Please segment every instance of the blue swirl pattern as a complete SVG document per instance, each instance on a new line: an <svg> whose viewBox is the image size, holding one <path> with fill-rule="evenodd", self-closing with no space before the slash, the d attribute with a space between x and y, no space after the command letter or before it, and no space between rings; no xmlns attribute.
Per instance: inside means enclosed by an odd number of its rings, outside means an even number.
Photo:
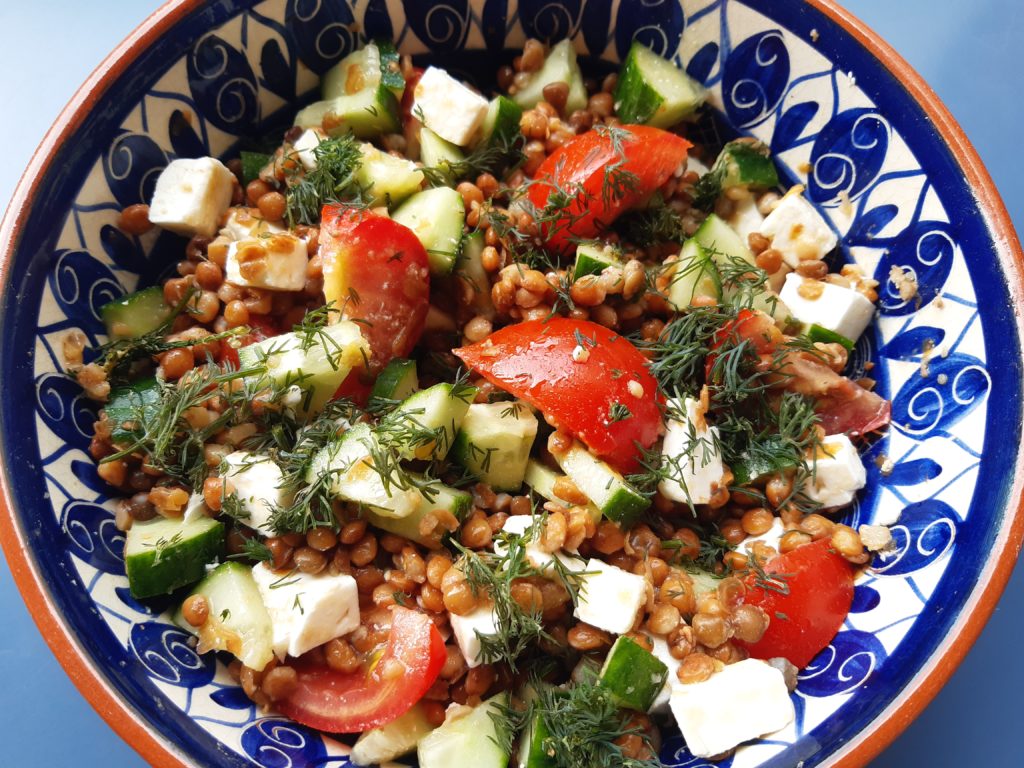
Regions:
<svg viewBox="0 0 1024 768"><path fill-rule="evenodd" d="M767 30L742 41L729 55L724 67L722 90L725 109L731 123L741 129L750 129L768 119L781 101L790 79L790 64L789 53L780 30Z"/></svg>
<svg viewBox="0 0 1024 768"><path fill-rule="evenodd" d="M206 120L222 130L237 134L249 134L256 130L260 117L259 89L254 71L245 54L238 50L214 33L210 33L197 41L188 59L188 79L193 98Z"/></svg>

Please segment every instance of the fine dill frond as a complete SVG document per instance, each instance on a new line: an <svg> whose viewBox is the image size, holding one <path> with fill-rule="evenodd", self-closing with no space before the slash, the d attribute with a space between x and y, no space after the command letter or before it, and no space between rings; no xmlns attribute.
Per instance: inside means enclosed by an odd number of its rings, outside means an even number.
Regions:
<svg viewBox="0 0 1024 768"><path fill-rule="evenodd" d="M614 229L620 236L621 240L638 248L647 248L669 242L681 244L686 238L681 216L669 207L663 204L654 203L648 207L627 212L618 218L614 225Z"/></svg>
<svg viewBox="0 0 1024 768"><path fill-rule="evenodd" d="M286 217L289 227L294 228L297 224L316 225L319 221L324 204L341 202L354 199L358 201L361 195L355 175L361 163L360 142L349 134L321 141L313 150L317 165L314 169L288 180Z"/></svg>
<svg viewBox="0 0 1024 768"><path fill-rule="evenodd" d="M273 553L265 543L258 537L245 538L242 551L228 556L229 559L246 559L258 562L269 562L273 560Z"/></svg>
<svg viewBox="0 0 1024 768"><path fill-rule="evenodd" d="M521 132L509 137L499 137L492 143L487 143L475 149L461 160L450 163L446 162L436 166L422 166L420 170L431 187L450 186L462 179L474 179L485 172L499 177L516 169L526 160L522 150L525 140Z"/></svg>

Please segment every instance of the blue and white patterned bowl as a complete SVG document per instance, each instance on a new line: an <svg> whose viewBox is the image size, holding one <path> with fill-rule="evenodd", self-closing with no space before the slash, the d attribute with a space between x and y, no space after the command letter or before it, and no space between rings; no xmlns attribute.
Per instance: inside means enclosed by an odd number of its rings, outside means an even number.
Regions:
<svg viewBox="0 0 1024 768"><path fill-rule="evenodd" d="M935 96L894 53L827 0L484 0L323 2L319 0L171 2L139 28L84 85L35 156L4 220L0 357L4 515L0 528L9 563L43 633L79 687L115 728L156 766L345 766L345 745L256 710L213 657L198 657L161 610L130 599L108 493L87 453L94 411L61 372L61 338L79 328L95 343L103 339L97 308L112 297L158 279L180 255L183 241L167 233L130 238L113 226L121 207L148 200L160 169L175 156L230 155L240 138L287 127L295 102L310 98L319 74L367 37L393 37L403 52L430 53L461 72L493 72L504 50L518 47L528 35L552 40L571 35L581 52L615 62L636 38L679 60L712 91L712 104L732 131L768 141L790 183L801 183L838 232L844 253L881 281L880 319L853 356L893 401L893 426L866 457L870 488L848 516L851 522L894 522L898 553L879 560L857 586L853 611L836 640L800 675L795 724L720 766L862 765L885 746L931 698L973 641L1001 591L1021 543L1021 305L1020 250L1008 218L975 154ZM895 264L917 275L921 298L903 302L887 276ZM661 756L667 766L703 766L672 736ZM876 468L887 457L891 473Z"/></svg>

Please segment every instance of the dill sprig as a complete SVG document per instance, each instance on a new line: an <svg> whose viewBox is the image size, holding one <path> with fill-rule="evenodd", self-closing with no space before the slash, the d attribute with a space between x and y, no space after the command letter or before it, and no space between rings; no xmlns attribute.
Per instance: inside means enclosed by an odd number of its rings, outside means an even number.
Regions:
<svg viewBox="0 0 1024 768"><path fill-rule="evenodd" d="M648 207L627 212L616 220L614 228L622 240L639 248L646 248L667 243L682 243L686 238L681 216L672 209L662 203L656 202Z"/></svg>
<svg viewBox="0 0 1024 768"><path fill-rule="evenodd" d="M526 160L522 150L525 141L522 133L517 133L513 136L497 137L493 142L482 145L471 152L461 160L452 162L444 162L435 166L422 166L420 170L431 187L450 186L462 179L474 179L481 174L488 173L498 176L515 170Z"/></svg>
<svg viewBox="0 0 1024 768"><path fill-rule="evenodd" d="M359 200L362 192L355 177L362 158L359 141L349 134L321 141L313 150L317 165L313 170L303 173L299 170L288 182L286 215L289 226L293 228L298 224L314 225L319 222L322 208L325 204L341 202L352 199Z"/></svg>

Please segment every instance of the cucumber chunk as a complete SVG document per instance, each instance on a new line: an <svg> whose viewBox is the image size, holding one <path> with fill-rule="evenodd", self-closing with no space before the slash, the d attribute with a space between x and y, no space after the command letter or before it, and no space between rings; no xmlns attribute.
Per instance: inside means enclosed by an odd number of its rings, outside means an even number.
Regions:
<svg viewBox="0 0 1024 768"><path fill-rule="evenodd" d="M723 147L711 169L699 179L694 189L695 206L704 210L710 210L723 191L733 187L743 187L753 189L765 189L778 186L779 181L776 169L770 155L770 148L761 142L747 139L740 139L728 143Z"/></svg>
<svg viewBox="0 0 1024 768"><path fill-rule="evenodd" d="M814 323L805 326L803 333L807 338L813 342L832 343L839 343L849 351L853 350L856 342L843 335Z"/></svg>
<svg viewBox="0 0 1024 768"><path fill-rule="evenodd" d="M410 396L419 389L416 360L397 358L390 361L381 372L375 382L370 395L370 402L383 404L390 401L399 402Z"/></svg>
<svg viewBox="0 0 1024 768"><path fill-rule="evenodd" d="M615 247L598 243L582 243L577 246L575 263L573 271L573 280L578 280L581 276L593 274L599 275L610 266L622 266L621 254Z"/></svg>
<svg viewBox="0 0 1024 768"><path fill-rule="evenodd" d="M209 573L193 591L192 595L203 595L209 608L208 618L201 627L195 628L186 622L179 608L174 622L198 635L202 651L213 650L230 652L245 665L260 672L273 658L273 632L271 618L264 604L250 568L237 562L225 562Z"/></svg>
<svg viewBox="0 0 1024 768"><path fill-rule="evenodd" d="M627 636L623 635L618 638L610 650L599 675L600 685L610 693L614 702L622 707L644 712L648 711L664 685L668 674L668 666Z"/></svg>
<svg viewBox="0 0 1024 768"><path fill-rule="evenodd" d="M672 62L661 57L638 41L634 41L622 66L614 94L616 112L623 123L641 123L661 128L668 128L693 115L704 102L706 95L705 89Z"/></svg>
<svg viewBox="0 0 1024 768"><path fill-rule="evenodd" d="M240 151L240 157L242 172L242 181L243 185L247 185L252 181L258 179L261 171L272 160L272 156L264 153L247 151Z"/></svg>
<svg viewBox="0 0 1024 768"><path fill-rule="evenodd" d="M152 420L159 409L162 398L162 389L160 384L154 377L136 381L112 391L104 409L111 426L111 437L115 445L130 445L142 437L143 425Z"/></svg>
<svg viewBox="0 0 1024 768"><path fill-rule="evenodd" d="M550 753L552 741L550 731L545 723L541 713L535 711L521 736L518 757L519 768L559 768L554 756Z"/></svg>
<svg viewBox="0 0 1024 768"><path fill-rule="evenodd" d="M513 99L521 108L528 109L533 107L543 100L543 89L548 85L556 83L566 83L569 87L569 96L564 110L565 114L570 114L574 111L587 108L587 96L577 58L577 54L570 40L565 39L554 46L549 52L541 69L534 73L527 84L514 94Z"/></svg>
<svg viewBox="0 0 1024 768"><path fill-rule="evenodd" d="M395 720L382 726L371 729L362 733L354 745L350 757L352 763L362 766L373 766L399 758L415 750L419 742L434 729L421 706L418 702L408 711Z"/></svg>
<svg viewBox="0 0 1024 768"><path fill-rule="evenodd" d="M558 473L544 465L534 459L530 459L527 464L524 482L538 495L550 501L569 507L571 503L557 495L554 490L557 480L566 476ZM592 502L588 502L586 506L592 519L597 523L602 519L602 513Z"/></svg>
<svg viewBox="0 0 1024 768"><path fill-rule="evenodd" d="M222 554L224 541L224 525L208 516L186 522L181 520L158 517L147 521L136 521L127 533L124 554L126 572L131 594L138 599L165 594L198 581L204 576L206 564L214 561Z"/></svg>
<svg viewBox="0 0 1024 768"><path fill-rule="evenodd" d="M136 292L104 304L100 310L108 335L112 339L136 338L159 328L171 317L172 309L164 301L162 287L154 286Z"/></svg>
<svg viewBox="0 0 1024 768"><path fill-rule="evenodd" d="M359 165L354 174L354 179L369 199L371 205L391 205L399 203L420 190L424 179L423 174L412 161L393 156L365 142L360 148L362 157Z"/></svg>
<svg viewBox="0 0 1024 768"><path fill-rule="evenodd" d="M624 528L632 526L643 512L650 506L650 500L630 485L621 474L604 462L592 455L578 440L570 449L563 454L555 457L564 472L595 505L605 517L619 524Z"/></svg>
<svg viewBox="0 0 1024 768"><path fill-rule="evenodd" d="M465 236L461 254L454 271L455 275L461 283L458 289L469 291L471 295L469 305L477 315L493 320L496 314L492 298L490 277L482 264L482 253L486 245L483 233L476 231Z"/></svg>
<svg viewBox="0 0 1024 768"><path fill-rule="evenodd" d="M438 187L419 192L403 203L391 216L394 220L412 230L418 237L428 254L431 275L444 275L452 272L461 246L465 216L464 203L461 194L448 187Z"/></svg>
<svg viewBox="0 0 1024 768"><path fill-rule="evenodd" d="M420 768L447 768L470 764L475 768L507 768L510 758L499 745L504 740L503 734L499 734L495 718L508 703L507 694L502 693L473 708L465 707L450 710L444 723L419 742L417 753Z"/></svg>
<svg viewBox="0 0 1024 768"><path fill-rule="evenodd" d="M503 145L509 145L521 135L520 122L524 108L508 97L503 95L497 95L489 104L488 110L482 125L478 145L486 146Z"/></svg>
<svg viewBox="0 0 1024 768"><path fill-rule="evenodd" d="M530 453L537 433L538 421L531 408L517 401L470 405L454 443L452 454L456 460L498 491L517 492L522 486Z"/></svg>
<svg viewBox="0 0 1024 768"><path fill-rule="evenodd" d="M401 454L405 459L443 459L448 453L476 394L476 387L456 386L446 383L440 383L411 395L381 421L381 432L395 438Z"/></svg>
<svg viewBox="0 0 1024 768"><path fill-rule="evenodd" d="M390 517L369 507L364 507L362 514L369 523L382 530L408 539L429 548L435 548L438 543L438 537L433 531L425 535L420 531L420 523L429 514L436 511L450 512L460 522L464 520L472 506L472 497L470 493L452 488L439 482L430 483L429 489L420 503L412 513L405 517L400 518Z"/></svg>
<svg viewBox="0 0 1024 768"><path fill-rule="evenodd" d="M351 94L380 85L389 89L395 96L400 98L404 92L405 82L401 72L399 56L393 44L388 41L374 41L349 54L325 73L321 81L321 92L323 99L327 100Z"/></svg>
<svg viewBox="0 0 1024 768"><path fill-rule="evenodd" d="M433 131L424 125L420 132L420 160L424 166L438 169L451 184L457 181L459 177L452 167L465 161L465 154L461 148L439 136Z"/></svg>
<svg viewBox="0 0 1024 768"><path fill-rule="evenodd" d="M693 238L720 266L731 261L742 261L754 265L754 256L747 245L735 230L722 219L715 214L710 214L696 231Z"/></svg>
<svg viewBox="0 0 1024 768"><path fill-rule="evenodd" d="M722 283L718 268L708 251L704 249L696 239L692 238L684 243L674 268L668 295L670 302L677 311L682 311L690 307L694 299L706 297L711 298L718 302L722 297Z"/></svg>
<svg viewBox="0 0 1024 768"><path fill-rule="evenodd" d="M398 115L398 102L393 92L381 84L355 93L313 103L303 109L296 115L295 124L303 128L321 128L332 137L351 133L359 138L367 139L401 130Z"/></svg>

